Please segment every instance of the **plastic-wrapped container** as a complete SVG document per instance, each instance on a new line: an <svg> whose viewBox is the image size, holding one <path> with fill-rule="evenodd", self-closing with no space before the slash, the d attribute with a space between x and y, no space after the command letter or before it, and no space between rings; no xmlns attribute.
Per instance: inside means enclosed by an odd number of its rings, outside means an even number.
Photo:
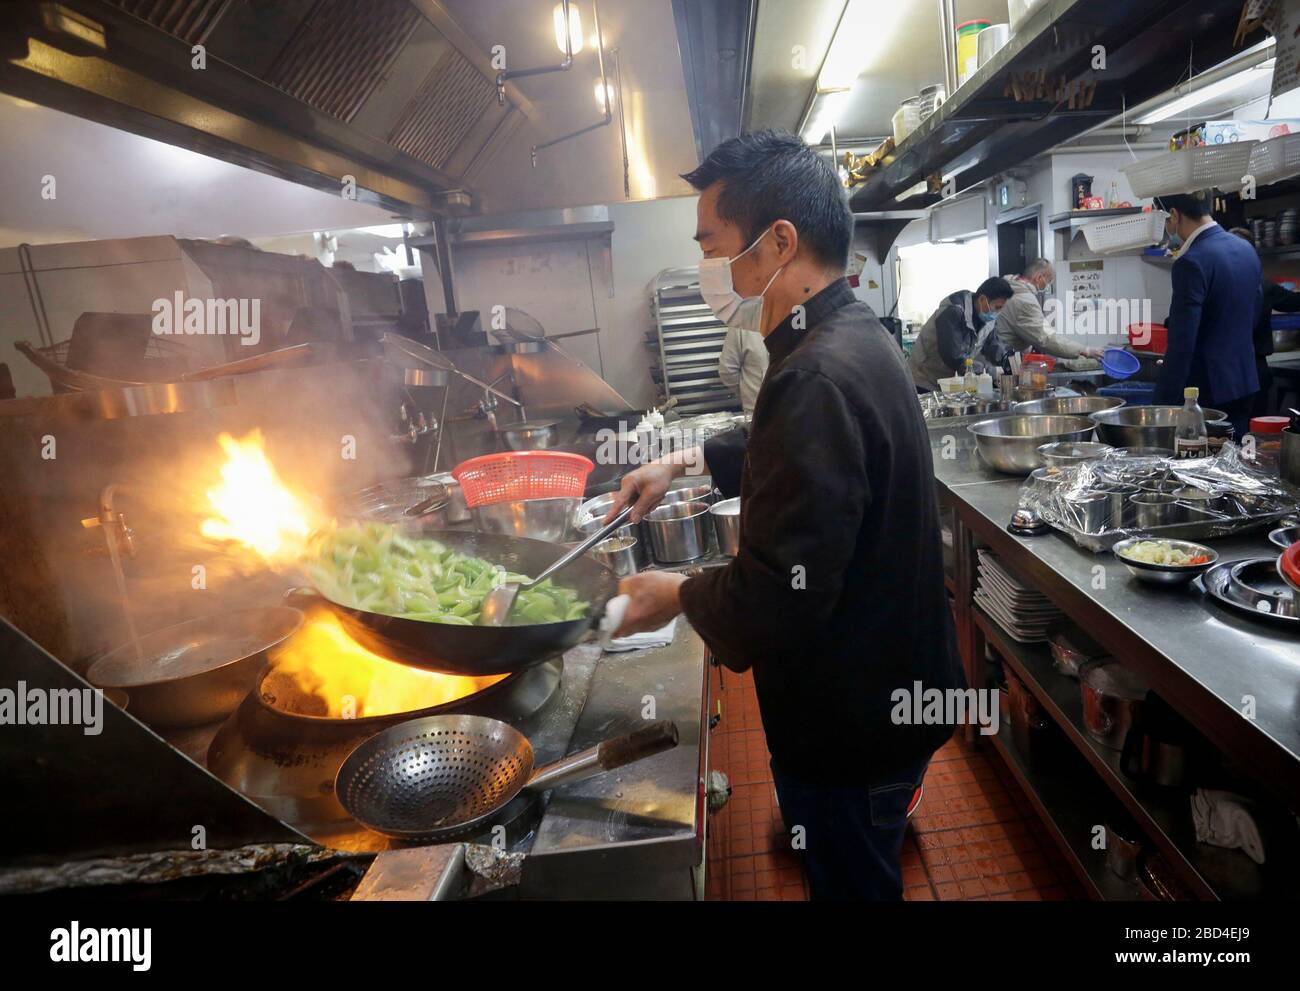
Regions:
<svg viewBox="0 0 1300 991"><path fill-rule="evenodd" d="M1243 459L1250 463L1258 470L1273 475L1280 475L1283 433L1289 425L1290 418L1283 416L1262 416L1251 418L1249 425L1249 432L1243 440Z"/></svg>

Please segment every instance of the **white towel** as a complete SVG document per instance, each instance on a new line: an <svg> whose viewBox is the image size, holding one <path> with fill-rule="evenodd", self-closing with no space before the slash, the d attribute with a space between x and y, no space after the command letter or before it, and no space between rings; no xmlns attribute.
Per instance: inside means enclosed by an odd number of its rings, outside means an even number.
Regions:
<svg viewBox="0 0 1300 991"><path fill-rule="evenodd" d="M1200 842L1231 849L1240 847L1255 863L1263 865L1265 858L1264 846L1257 824L1248 808L1248 800L1230 792L1205 789L1198 789L1190 800L1196 838Z"/></svg>
<svg viewBox="0 0 1300 991"><path fill-rule="evenodd" d="M608 652L619 652L665 646L672 642L675 630L676 617L660 630L638 633L612 640L612 634L621 624L630 601L628 595L619 595L607 603L600 625L600 639L603 649Z"/></svg>

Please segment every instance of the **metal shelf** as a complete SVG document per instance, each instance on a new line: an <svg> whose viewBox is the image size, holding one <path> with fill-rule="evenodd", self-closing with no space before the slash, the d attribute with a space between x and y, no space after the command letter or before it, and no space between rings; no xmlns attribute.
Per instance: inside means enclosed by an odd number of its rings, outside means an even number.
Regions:
<svg viewBox="0 0 1300 991"><path fill-rule="evenodd" d="M676 397L678 411L693 413L739 409L739 402L734 392L723 383L718 374L718 364L727 329L713 314L699 292L697 268L664 269L656 278L651 303L655 324L654 341L658 351L658 363L652 370L652 376L661 386L664 400Z"/></svg>
<svg viewBox="0 0 1300 991"><path fill-rule="evenodd" d="M1209 67L1236 53L1232 43L1242 8L1237 0L1048 0L1003 47L896 149L893 159L850 194L854 212L896 209L903 193L934 175L953 179L958 193L1014 167L1162 93L1186 71L1189 48L1194 42L1197 62ZM936 194L905 198L909 206L927 205L940 199ZM1098 44L1106 51L1105 69L1093 69L1094 51ZM1059 79L1067 83L1063 94L1048 92ZM1085 97L1071 108L1070 95L1078 96L1082 86ZM1035 87L1040 78L1050 84L1040 92Z"/></svg>
<svg viewBox="0 0 1300 991"><path fill-rule="evenodd" d="M1092 739L1083 727L1082 700L1077 682L1056 672L1047 646L1018 644L1005 634L997 622L977 608L973 613L976 624L1007 665L1022 680L1096 774L1133 817L1156 848L1164 855L1198 896L1206 900L1259 898L1264 892L1263 871L1243 854L1196 842L1186 793L1160 793L1154 789L1140 789L1138 784L1120 770L1119 754Z"/></svg>

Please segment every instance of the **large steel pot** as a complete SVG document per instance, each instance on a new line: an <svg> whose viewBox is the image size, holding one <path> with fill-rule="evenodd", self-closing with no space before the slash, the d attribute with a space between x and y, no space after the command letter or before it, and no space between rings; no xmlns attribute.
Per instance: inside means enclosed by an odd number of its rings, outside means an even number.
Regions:
<svg viewBox="0 0 1300 991"><path fill-rule="evenodd" d="M87 672L87 680L98 687L121 689L128 694L131 714L155 728L183 728L203 725L228 716L251 691L267 661L267 653L294 634L303 622L303 613L289 606L228 611L159 629L112 650L95 661Z"/></svg>
<svg viewBox="0 0 1300 991"><path fill-rule="evenodd" d="M709 506L706 502L675 502L659 506L644 517L643 526L649 535L654 556L659 563L672 564L692 560L703 556L709 551L709 532L712 528L710 520Z"/></svg>
<svg viewBox="0 0 1300 991"><path fill-rule="evenodd" d="M1178 417L1183 407L1179 406L1126 406L1121 408L1091 413L1090 417L1096 425L1100 440L1116 447L1143 447L1173 450ZM1203 409L1206 423L1227 420L1226 414L1219 410Z"/></svg>
<svg viewBox="0 0 1300 991"><path fill-rule="evenodd" d="M968 428L975 437L980 454L989 465L998 471L1023 476L1044 465L1039 448L1053 442L1090 440L1095 429L1091 420L1080 417L1033 415L1014 415L977 422Z"/></svg>

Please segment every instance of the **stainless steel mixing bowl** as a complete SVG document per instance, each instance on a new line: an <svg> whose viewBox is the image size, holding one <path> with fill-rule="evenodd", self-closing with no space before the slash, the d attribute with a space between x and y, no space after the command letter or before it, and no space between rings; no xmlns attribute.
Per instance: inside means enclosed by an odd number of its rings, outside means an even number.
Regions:
<svg viewBox="0 0 1300 991"><path fill-rule="evenodd" d="M1181 406L1126 406L1120 408L1093 413L1089 416L1096 425L1099 439L1116 447L1127 448L1140 447L1173 450L1178 417ZM1208 408L1203 410L1207 422L1226 420L1226 413Z"/></svg>
<svg viewBox="0 0 1300 991"><path fill-rule="evenodd" d="M1044 465L1039 448L1054 442L1075 441L1079 442L1091 440L1095 426L1089 419L1081 417L1038 415L1014 415L977 422L968 428L975 437L980 454L989 465L998 471L1023 476Z"/></svg>

